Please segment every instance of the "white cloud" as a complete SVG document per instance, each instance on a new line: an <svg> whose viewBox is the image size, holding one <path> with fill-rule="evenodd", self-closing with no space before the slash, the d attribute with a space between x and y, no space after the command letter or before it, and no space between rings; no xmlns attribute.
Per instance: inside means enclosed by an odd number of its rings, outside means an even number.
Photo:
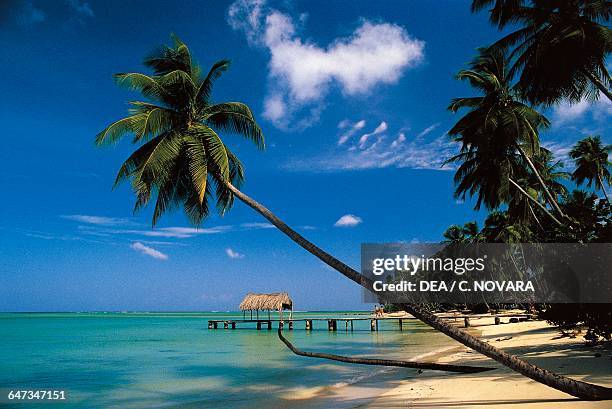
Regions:
<svg viewBox="0 0 612 409"><path fill-rule="evenodd" d="M107 225L105 226L128 224L129 220L124 218L108 217L103 216L81 215L64 215L60 217L62 218L83 223L98 225Z"/></svg>
<svg viewBox="0 0 612 409"><path fill-rule="evenodd" d="M240 224L240 227L246 230L261 229L273 229L276 227L270 223L260 222L252 222L250 223L244 223Z"/></svg>
<svg viewBox="0 0 612 409"><path fill-rule="evenodd" d="M158 260L167 260L169 256L151 247L147 246L140 242L134 242L129 246L134 250Z"/></svg>
<svg viewBox="0 0 612 409"><path fill-rule="evenodd" d="M228 21L231 27L244 33L249 43L266 48L270 52L269 73L269 93L264 104L264 116L280 128L287 128L298 111L316 109L309 114L311 121L318 119L318 106L333 85L338 86L344 94L351 96L367 94L377 85L396 83L405 70L419 64L423 59L424 42L411 37L403 27L388 23L375 23L364 20L350 36L336 39L324 47L303 39L298 35L294 19L288 15L267 7L264 0L237 0L228 8ZM308 122L302 122L303 126L308 126Z"/></svg>
<svg viewBox="0 0 612 409"><path fill-rule="evenodd" d="M228 257L232 259L241 259L245 257L244 254L239 253L230 248L227 248L225 251Z"/></svg>
<svg viewBox="0 0 612 409"><path fill-rule="evenodd" d="M286 116L288 107L282 95L276 94L268 97L264 102L264 111L263 115L265 117L273 122L278 122L283 120Z"/></svg>
<svg viewBox="0 0 612 409"><path fill-rule="evenodd" d="M362 219L360 217L350 214L346 214L339 218L334 224L335 227L354 227L362 223Z"/></svg>
<svg viewBox="0 0 612 409"><path fill-rule="evenodd" d="M127 235L161 238L176 238L180 239L189 238L200 235L219 234L239 231L269 229L274 228L273 224L263 222L243 223L239 225L228 225L216 226L205 228L183 227L166 227L150 229L124 228L112 227L121 224L134 224L125 219L111 218L106 218L98 216L90 216L72 215L62 217L89 224L78 226L82 233L100 236Z"/></svg>
<svg viewBox="0 0 612 409"><path fill-rule="evenodd" d="M262 29L263 8L265 4L265 0L237 0L228 7L228 22L231 28L238 31L243 31L250 44L257 44L260 40L259 35Z"/></svg>
<svg viewBox="0 0 612 409"><path fill-rule="evenodd" d="M401 132L397 135L399 136L391 143L390 147L392 148L396 148L398 147L406 141L405 133Z"/></svg>
<svg viewBox="0 0 612 409"><path fill-rule="evenodd" d="M358 121L353 124L348 120L342 120L338 125L338 129L345 129L348 127L349 129L343 132L340 136L338 140L338 145L341 145L348 141L355 133L362 129L366 125L366 121L362 120Z"/></svg>
<svg viewBox="0 0 612 409"><path fill-rule="evenodd" d="M380 126L377 129L387 128L373 137L374 132L367 134L358 141L340 146L330 152L310 158L292 160L283 166L288 170L314 172L321 171L340 171L394 167L399 168L442 170L453 170L451 165L443 165L445 161L457 153L459 148L458 144L451 142L446 133L434 138L426 138L422 132L411 140L406 136L406 132L401 130L392 138L388 135L383 135L389 128Z"/></svg>
<svg viewBox="0 0 612 409"><path fill-rule="evenodd" d="M378 135L384 132L388 129L388 124L384 121L382 121L372 132L362 135L360 139L359 140L359 147L363 149L369 138L369 137L373 136Z"/></svg>
<svg viewBox="0 0 612 409"><path fill-rule="evenodd" d="M564 102L554 107L553 112L553 125L564 125L568 123L588 119L600 122L608 121L608 117L612 115L612 102L605 98L601 98L597 101L592 101L582 100L577 103L572 104Z"/></svg>
<svg viewBox="0 0 612 409"><path fill-rule="evenodd" d="M438 123L436 123L429 126L419 133L416 137L416 139L420 139L434 130L441 124Z"/></svg>

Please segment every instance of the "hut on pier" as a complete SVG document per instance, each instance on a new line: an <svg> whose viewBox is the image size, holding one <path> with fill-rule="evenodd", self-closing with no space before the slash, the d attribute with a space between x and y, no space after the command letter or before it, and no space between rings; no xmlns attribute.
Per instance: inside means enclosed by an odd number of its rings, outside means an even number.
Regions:
<svg viewBox="0 0 612 409"><path fill-rule="evenodd" d="M282 319L283 310L289 310L290 314L289 319L292 319L293 303L287 292L281 292L279 293L260 294L256 293L248 293L240 304L239 308L243 311L243 317L246 318L246 312L249 311L251 319L253 319L253 311L256 311L256 318L259 319L259 311L268 311L268 319L270 319L270 311L278 311L281 321Z"/></svg>

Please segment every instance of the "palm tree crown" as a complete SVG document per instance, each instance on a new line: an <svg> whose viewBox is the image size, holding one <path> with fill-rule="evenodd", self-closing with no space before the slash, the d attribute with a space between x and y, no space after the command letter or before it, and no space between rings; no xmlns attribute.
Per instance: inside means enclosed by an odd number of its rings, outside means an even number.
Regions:
<svg viewBox="0 0 612 409"><path fill-rule="evenodd" d="M96 145L114 143L127 134L133 135L133 143L142 145L122 164L114 184L130 179L136 198L135 211L147 205L152 197L156 197L152 221L153 226L165 212L181 204L191 223L199 224L208 216L210 199L216 195L216 207L221 214L233 205L233 193L227 188L227 182L239 186L244 178L243 168L239 160L222 141L218 133L225 132L237 134L247 138L263 149L265 139L248 106L239 102L212 103L213 84L229 66L229 61L223 60L214 64L206 75L202 75L200 67L193 61L188 47L177 37L173 36L173 46L163 46L144 60L144 65L152 70L152 75L135 72L115 74L117 84L140 92L147 101L130 101L129 116L112 123L96 136Z"/></svg>
<svg viewBox="0 0 612 409"><path fill-rule="evenodd" d="M605 184L610 184L612 180L608 167L611 165L608 159L608 154L612 149L612 145L603 145L600 136L589 136L577 142L569 154L572 159L574 159L576 167L571 177L577 184L581 184L587 181L587 186L591 187L593 184L605 192Z"/></svg>
<svg viewBox="0 0 612 409"><path fill-rule="evenodd" d="M576 102L584 98L596 99L599 90L611 100L610 85L610 76L606 68L606 60L612 48L612 38L610 30L605 24L612 13L611 2L604 0L473 0L472 10L477 11L491 5L490 20L501 28L511 25L517 25L521 28L500 39L495 45L505 48L515 47L510 57L514 62L512 70L521 73L517 86L524 97L533 103L553 104L564 98Z"/></svg>
<svg viewBox="0 0 612 409"><path fill-rule="evenodd" d="M539 150L539 129L549 127L549 121L542 115L519 100L512 90L511 83L512 77L508 70L505 54L499 47L479 49L479 55L470 63L470 69L458 72L458 79L465 80L481 92L482 96L453 99L448 109L455 112L462 108L470 109L449 131L449 135L453 136L455 141L462 143L460 154L450 158L448 162L460 162L455 177L457 185L455 196L464 197L468 194L477 196L476 209L483 204L492 210L510 199L508 178L520 172L520 156L527 152L535 155Z"/></svg>

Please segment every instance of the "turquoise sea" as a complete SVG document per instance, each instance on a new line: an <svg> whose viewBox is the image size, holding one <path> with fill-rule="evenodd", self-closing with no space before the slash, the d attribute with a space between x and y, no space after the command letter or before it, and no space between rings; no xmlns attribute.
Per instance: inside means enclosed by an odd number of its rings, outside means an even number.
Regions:
<svg viewBox="0 0 612 409"><path fill-rule="evenodd" d="M385 368L345 364L293 355L280 341L275 331L257 331L253 323L249 328L208 330L207 319L239 319L243 314L236 312L204 312L196 313L0 313L0 407L13 407L5 398L9 390L24 389L65 390L67 399L62 402L18 404L14 407L72 407L76 408L137 407L235 408L246 407L302 407L315 404L319 395L362 382L376 383L389 377L400 378L414 376L414 370ZM378 332L370 332L369 321L356 322L353 332L345 332L343 321L338 323L338 332L328 332L325 321L315 322L313 331L303 331L303 323L297 323L294 331L284 331L285 336L298 347L305 350L351 355L408 359L452 345L453 341L413 320L404 322L404 331L400 333L397 320L381 322ZM297 312L293 317L337 317L356 316L360 312Z"/></svg>

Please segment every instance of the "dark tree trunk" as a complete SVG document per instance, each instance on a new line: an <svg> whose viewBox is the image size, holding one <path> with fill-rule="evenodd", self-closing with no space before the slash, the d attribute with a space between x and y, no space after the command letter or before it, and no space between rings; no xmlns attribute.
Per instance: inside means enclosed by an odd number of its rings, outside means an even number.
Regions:
<svg viewBox="0 0 612 409"><path fill-rule="evenodd" d="M282 331L279 327L278 334L279 339L294 353L301 356L317 358L349 363L366 365L381 366L401 367L419 369L425 369L464 373L477 373L496 369L491 367L485 367L445 364L410 361L369 358L360 358L350 357L332 354L303 351L297 348L282 335Z"/></svg>
<svg viewBox="0 0 612 409"><path fill-rule="evenodd" d="M494 360L511 369L536 381L584 400L595 400L612 399L612 389L571 379L538 367L495 347L448 323L415 304L402 304L404 309L418 319L464 345ZM226 182L227 187L237 197L247 205L257 211L292 240L309 252L348 278L367 289L371 288L372 281L312 243L295 231L264 206L239 190L230 183Z"/></svg>
<svg viewBox="0 0 612 409"><path fill-rule="evenodd" d="M539 183L542 187L548 200L552 206L562 218L566 217L565 215L559 206L556 199L551 195L550 191L541 177L535 166L527 154L520 145L516 145L521 155L527 162L532 171L538 180Z"/></svg>
<svg viewBox="0 0 612 409"><path fill-rule="evenodd" d="M610 201L604 184L603 179L599 173L598 177L598 181L601 189L608 204L610 207Z"/></svg>
<svg viewBox="0 0 612 409"><path fill-rule="evenodd" d="M586 70L583 70L583 72L596 87L611 101L612 101L612 93L601 81L601 80L591 73Z"/></svg>
<svg viewBox="0 0 612 409"><path fill-rule="evenodd" d="M562 226L562 223L557 219L538 201L534 198L532 197L514 181L510 178L508 178L509 182L515 187L516 187L518 191L526 197L526 198L534 203L543 211L556 223L560 226Z"/></svg>

